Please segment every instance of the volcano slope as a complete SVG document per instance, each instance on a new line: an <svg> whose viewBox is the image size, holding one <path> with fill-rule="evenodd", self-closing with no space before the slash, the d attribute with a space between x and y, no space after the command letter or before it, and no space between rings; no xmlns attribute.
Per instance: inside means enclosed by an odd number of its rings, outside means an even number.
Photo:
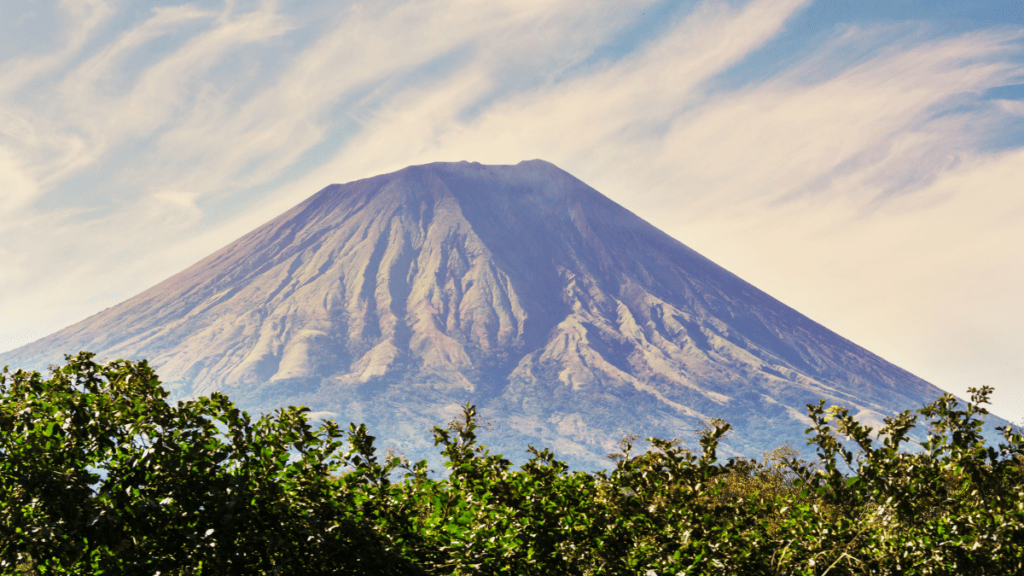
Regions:
<svg viewBox="0 0 1024 576"><path fill-rule="evenodd" d="M884 416L934 400L941 390L831 332L720 267L550 163L534 160L511 166L488 166L466 162L429 164L324 189L282 215L184 271L129 300L41 340L0 356L0 365L38 368L61 360L63 354L87 349L107 358L148 358L174 396L181 398L222 391L250 410L267 411L284 404L306 404L318 416L365 423L381 442L414 457L436 456L429 429L453 416L462 402L474 402L491 425L481 440L517 462L528 444L550 448L575 466L602 467L622 436L630 433L691 441L702 420L719 417L734 425L723 446L726 454L753 456L789 441L799 450L805 446L806 404L822 400L847 407L862 421L878 425Z"/></svg>

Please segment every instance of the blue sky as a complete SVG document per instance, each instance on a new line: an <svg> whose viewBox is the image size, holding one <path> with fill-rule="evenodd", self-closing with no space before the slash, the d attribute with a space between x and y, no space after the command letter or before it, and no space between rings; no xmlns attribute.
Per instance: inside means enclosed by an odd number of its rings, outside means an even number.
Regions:
<svg viewBox="0 0 1024 576"><path fill-rule="evenodd" d="M983 383L996 386L994 412L1017 422L1024 418L1024 131L1024 2L754 0L743 2L425 0L398 2L167 2L7 0L0 13L0 351L28 343L132 296L204 257L325 186L432 161L470 160L501 165L538 157L553 162L698 251L836 332L956 394Z"/></svg>

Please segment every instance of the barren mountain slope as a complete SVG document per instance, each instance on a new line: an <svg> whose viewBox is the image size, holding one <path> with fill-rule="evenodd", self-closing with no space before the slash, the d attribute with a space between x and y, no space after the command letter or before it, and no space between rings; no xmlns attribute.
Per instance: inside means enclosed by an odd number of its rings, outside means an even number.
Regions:
<svg viewBox="0 0 1024 576"><path fill-rule="evenodd" d="M845 405L870 422L941 395L941 390L834 334L724 270L548 162L531 161L512 166L485 166L473 163L436 163L325 189L279 217L181 273L127 301L46 338L0 356L0 364L40 367L84 348L105 357L148 358L178 397L221 390L251 409L268 410L286 403L302 403L344 421L366 421L376 436L414 456L433 454L428 428L448 418L463 401L476 402L494 426L482 439L517 460L527 443L551 447L578 465L598 465L624 433L684 438L706 417L723 417L737 428L726 439L731 452L752 456L790 440L802 447L805 405L823 399Z"/></svg>

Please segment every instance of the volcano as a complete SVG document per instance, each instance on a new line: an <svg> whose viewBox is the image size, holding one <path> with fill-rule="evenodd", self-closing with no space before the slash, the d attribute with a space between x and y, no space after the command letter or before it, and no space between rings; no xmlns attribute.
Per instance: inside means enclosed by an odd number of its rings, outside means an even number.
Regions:
<svg viewBox="0 0 1024 576"><path fill-rule="evenodd" d="M807 404L821 400L845 406L862 421L878 425L884 417L935 399L943 391L826 329L720 267L550 163L534 160L507 167L464 162L428 164L324 189L287 212L184 271L133 298L41 340L1 355L0 364L36 369L61 360L64 354L88 349L103 358L149 359L174 397L185 398L221 391L249 410L268 411L286 404L307 404L317 416L365 423L381 442L416 458L435 454L429 429L454 415L461 404L472 401L491 424L481 441L516 461L528 444L550 448L575 466L599 466L625 434L688 439L704 420L720 417L734 425L722 446L726 454L753 456L787 442L804 448Z"/></svg>

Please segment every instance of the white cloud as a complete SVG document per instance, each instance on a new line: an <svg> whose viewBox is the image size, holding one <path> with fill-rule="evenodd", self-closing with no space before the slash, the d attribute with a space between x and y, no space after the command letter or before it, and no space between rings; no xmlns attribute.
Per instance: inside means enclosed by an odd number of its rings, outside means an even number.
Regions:
<svg viewBox="0 0 1024 576"><path fill-rule="evenodd" d="M0 75L0 96L17 90L36 78L65 64L81 50L96 28L113 15L114 9L110 3L99 0L61 0L60 5L66 15L66 19L70 24L62 35L68 39L66 45L59 51L41 56L28 57L6 62Z"/></svg>
<svg viewBox="0 0 1024 576"><path fill-rule="evenodd" d="M1024 116L1024 102L1016 100L996 100L995 103L1003 111L1010 114L1020 116Z"/></svg>
<svg viewBox="0 0 1024 576"><path fill-rule="evenodd" d="M66 163L63 170L54 171L49 179L57 182L65 177L65 172L94 162L111 147L126 141L149 137L167 124L179 122L178 116L192 106L197 93L201 94L208 82L204 75L233 52L251 44L263 42L287 32L291 28L285 18L268 8L217 20L212 28L199 33L169 55L143 70L128 91L124 95L110 94L111 77L121 77L129 73L118 62L136 50L181 24L200 18L214 19L218 13L201 11L185 6L154 11L152 19L128 33L66 78L61 88L69 124L75 129L88 134L91 150Z"/></svg>
<svg viewBox="0 0 1024 576"><path fill-rule="evenodd" d="M514 162L524 158L539 157L598 173L605 167L622 163L625 156L644 157L658 127L693 106L695 92L703 83L775 36L787 18L807 2L790 0L786 2L754 2L738 11L721 2L706 2L659 40L610 67L585 76L502 98L471 122L461 122L458 115L487 89L481 83L487 72L471 67L458 76L404 92L389 102L339 156L336 164L328 164L320 173L335 171L372 173L397 162L412 163L440 158L470 158L484 162Z"/></svg>
<svg viewBox="0 0 1024 576"><path fill-rule="evenodd" d="M403 78L423 67L457 68L450 80L464 86L465 77L480 74L477 97L496 86L494 76L511 67L534 68L553 59L556 70L582 57L613 28L629 23L627 19L611 20L609 3L595 9L570 2L452 2L427 1L393 5L359 5L345 12L331 32L297 55L288 71L273 86L235 107L227 98L214 97L196 107L179 125L162 135L159 144L160 157L172 157L191 168L189 180L174 183L178 188L213 189L233 184L256 184L273 177L321 141L329 128L339 122L331 114L348 118L372 111L377 104L400 86ZM368 91L345 111L333 109L340 100ZM166 179L180 178L180 167L175 165ZM464 60L476 64L459 65Z"/></svg>
<svg viewBox="0 0 1024 576"><path fill-rule="evenodd" d="M0 148L0 206L4 206L12 214L21 208L37 194L37 184L30 176L25 173L20 163L11 150Z"/></svg>
<svg viewBox="0 0 1024 576"><path fill-rule="evenodd" d="M112 148L149 137L187 107L192 95L205 81L202 75L234 49L284 33L288 28L284 19L271 11L258 11L216 21L216 26L185 41L182 46L139 72L133 83L122 91L123 79L132 77L135 71L123 63L145 54L149 44L184 24L197 20L213 21L219 14L187 6L155 9L151 17L136 28L130 29L56 81L56 89L42 91L36 96L10 95L0 102L0 135L18 149L28 172L35 181L41 194L85 168L95 167ZM64 61L69 59L65 52L79 49L81 41L57 55ZM25 64L38 72L47 70L46 66ZM97 8L93 11L105 15L110 11ZM13 81L3 85L10 87L19 85Z"/></svg>

